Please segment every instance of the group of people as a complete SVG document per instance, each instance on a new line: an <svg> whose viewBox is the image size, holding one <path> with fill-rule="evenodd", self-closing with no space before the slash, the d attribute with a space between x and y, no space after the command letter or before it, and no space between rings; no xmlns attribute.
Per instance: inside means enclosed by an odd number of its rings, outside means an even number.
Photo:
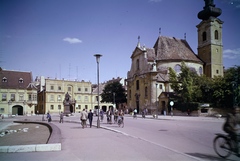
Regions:
<svg viewBox="0 0 240 161"><path fill-rule="evenodd" d="M82 128L87 127L86 123L87 121L88 120L89 120L90 128L92 127L93 115L93 113L91 109L89 112L86 112L86 111L84 108L80 115L80 119L82 124ZM112 115L114 115L114 120L115 124L119 119L123 119L121 120L125 119L123 118L124 114L123 110L118 111L117 109L113 112L110 110L109 109L106 113L107 119L107 123L112 123ZM103 117L104 113L101 109L100 114L101 120L103 120Z"/></svg>
<svg viewBox="0 0 240 161"><path fill-rule="evenodd" d="M124 120L123 119L124 114L123 110L118 110L116 109L113 111L109 109L106 113L107 119L107 123L110 123L111 125L112 121L112 116L113 114L114 123L118 123L116 122L120 119Z"/></svg>
<svg viewBox="0 0 240 161"><path fill-rule="evenodd" d="M81 125L82 123L82 128L86 127L86 123L87 119L89 120L90 128L92 127L93 114L91 109L89 113L87 113L84 108L80 115ZM59 123L63 123L63 119L64 115L62 111L60 114L60 118ZM48 117L46 117L48 121L49 122L53 121L52 120L50 113L48 111L47 116Z"/></svg>
<svg viewBox="0 0 240 161"><path fill-rule="evenodd" d="M80 115L81 125L82 123L82 128L87 127L86 123L88 118L89 121L90 127L91 129L92 126L93 114L91 109L88 113L87 113L85 109L84 108Z"/></svg>
<svg viewBox="0 0 240 161"><path fill-rule="evenodd" d="M51 122L52 120L52 118L49 112L47 113L47 117L46 117L48 122ZM59 123L63 123L63 115L64 117L63 112L60 113L60 118Z"/></svg>

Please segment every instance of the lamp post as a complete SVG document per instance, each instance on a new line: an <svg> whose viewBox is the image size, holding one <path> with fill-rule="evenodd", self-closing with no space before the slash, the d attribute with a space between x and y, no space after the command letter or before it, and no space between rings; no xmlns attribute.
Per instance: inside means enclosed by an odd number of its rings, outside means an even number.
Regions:
<svg viewBox="0 0 240 161"><path fill-rule="evenodd" d="M42 100L43 100L43 104L42 104L42 113L43 113L43 115L42 115L42 121L45 121L45 119L44 119L44 114L45 114L45 107L47 107L45 106L45 100L47 100L45 99L46 94L45 93L46 93L46 90L44 86L43 90L42 90ZM45 94L45 95L44 95Z"/></svg>
<svg viewBox="0 0 240 161"><path fill-rule="evenodd" d="M8 108L9 113L8 111L8 116L9 118L12 114L10 106L11 106L12 102L10 99L8 102L8 106L9 110Z"/></svg>
<svg viewBox="0 0 240 161"><path fill-rule="evenodd" d="M113 92L113 110L114 112L116 107L115 106L115 92Z"/></svg>
<svg viewBox="0 0 240 161"><path fill-rule="evenodd" d="M99 65L100 57L103 55L99 54L95 54L94 56L96 57L97 67L97 76L98 90L98 115L97 124L97 128L101 127L100 126L99 113Z"/></svg>
<svg viewBox="0 0 240 161"><path fill-rule="evenodd" d="M173 108L174 102L172 101L170 101L171 111L171 115L173 118Z"/></svg>
<svg viewBox="0 0 240 161"><path fill-rule="evenodd" d="M158 108L157 95L157 89L158 83L156 83L156 118L158 118Z"/></svg>

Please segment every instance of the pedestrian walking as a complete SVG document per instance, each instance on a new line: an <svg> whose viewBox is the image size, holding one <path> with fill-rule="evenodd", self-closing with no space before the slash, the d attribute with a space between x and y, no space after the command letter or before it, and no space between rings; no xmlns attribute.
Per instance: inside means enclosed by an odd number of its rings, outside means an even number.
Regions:
<svg viewBox="0 0 240 161"><path fill-rule="evenodd" d="M88 116L90 127L91 129L92 125L93 115L91 108L90 111L88 114Z"/></svg>
<svg viewBox="0 0 240 161"><path fill-rule="evenodd" d="M101 121L103 121L104 115L104 113L102 109L101 108L100 115Z"/></svg>
<svg viewBox="0 0 240 161"><path fill-rule="evenodd" d="M63 112L61 112L60 115L60 119L59 123L63 123Z"/></svg>
<svg viewBox="0 0 240 161"><path fill-rule="evenodd" d="M108 109L106 116L107 114L107 123L110 123L111 125L112 121L111 115L112 115L110 108L109 111Z"/></svg>
<svg viewBox="0 0 240 161"><path fill-rule="evenodd" d="M86 122L88 115L86 111L85 110L84 108L82 112L81 111L80 121L81 119L82 128L86 127Z"/></svg>
<svg viewBox="0 0 240 161"><path fill-rule="evenodd" d="M51 116L48 112L47 114L47 118L48 122L51 122L52 121Z"/></svg>

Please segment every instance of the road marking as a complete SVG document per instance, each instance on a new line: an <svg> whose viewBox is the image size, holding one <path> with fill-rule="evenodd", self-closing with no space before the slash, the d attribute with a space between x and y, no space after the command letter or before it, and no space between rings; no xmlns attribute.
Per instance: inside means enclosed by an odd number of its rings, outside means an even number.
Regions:
<svg viewBox="0 0 240 161"><path fill-rule="evenodd" d="M137 139L153 144L168 150L182 155L196 160L199 161L204 161L199 158L186 154L171 148L165 146L151 141L140 137L135 137L137 136L130 135L124 132L114 129L106 127L104 127L102 126L101 128L112 131L118 133L123 134L123 135L131 137Z"/></svg>

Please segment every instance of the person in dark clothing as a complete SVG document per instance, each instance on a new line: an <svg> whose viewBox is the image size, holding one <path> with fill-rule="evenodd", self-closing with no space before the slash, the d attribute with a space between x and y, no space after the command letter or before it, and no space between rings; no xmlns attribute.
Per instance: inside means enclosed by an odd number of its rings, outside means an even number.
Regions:
<svg viewBox="0 0 240 161"><path fill-rule="evenodd" d="M92 126L93 114L91 109L90 112L89 111L88 116L90 127L91 129Z"/></svg>
<svg viewBox="0 0 240 161"><path fill-rule="evenodd" d="M237 108L235 108L232 113L228 113L226 119L226 120L223 126L223 130L230 135L231 139L235 142L235 149L238 154L238 140L237 136L238 138L237 130L238 132L237 125L239 125L240 123L239 109Z"/></svg>
<svg viewBox="0 0 240 161"><path fill-rule="evenodd" d="M51 122L52 121L51 116L48 112L47 114L47 118L48 122Z"/></svg>
<svg viewBox="0 0 240 161"><path fill-rule="evenodd" d="M60 119L59 123L63 123L63 112L61 112L60 115Z"/></svg>

